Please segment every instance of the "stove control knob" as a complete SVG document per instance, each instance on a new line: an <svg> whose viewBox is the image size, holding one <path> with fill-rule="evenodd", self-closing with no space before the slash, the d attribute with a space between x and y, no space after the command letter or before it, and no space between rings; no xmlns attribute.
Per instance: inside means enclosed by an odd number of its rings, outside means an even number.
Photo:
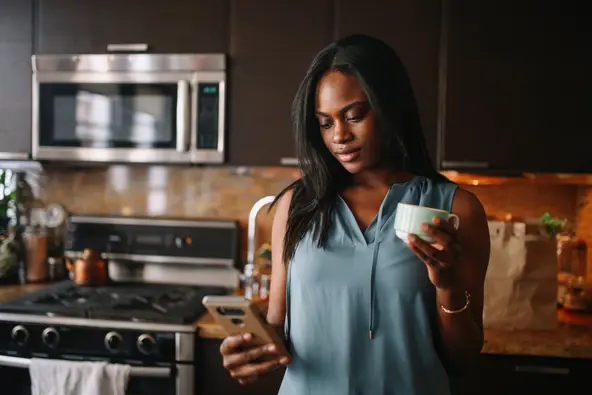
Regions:
<svg viewBox="0 0 592 395"><path fill-rule="evenodd" d="M145 355L150 355L156 353L157 349L156 343L155 339L151 336L147 334L143 334L138 337L137 342L137 347L140 352Z"/></svg>
<svg viewBox="0 0 592 395"><path fill-rule="evenodd" d="M58 345L60 340L60 336L58 331L55 328L51 327L47 327L42 333L42 340L45 345L52 348L56 348Z"/></svg>
<svg viewBox="0 0 592 395"><path fill-rule="evenodd" d="M27 342L29 337L29 333L27 329L21 325L17 325L12 329L11 336L12 339L17 345L22 346L26 345Z"/></svg>
<svg viewBox="0 0 592 395"><path fill-rule="evenodd" d="M114 353L118 352L123 345L123 340L122 336L118 333L116 332L110 332L105 336L104 343L105 345L108 350Z"/></svg>

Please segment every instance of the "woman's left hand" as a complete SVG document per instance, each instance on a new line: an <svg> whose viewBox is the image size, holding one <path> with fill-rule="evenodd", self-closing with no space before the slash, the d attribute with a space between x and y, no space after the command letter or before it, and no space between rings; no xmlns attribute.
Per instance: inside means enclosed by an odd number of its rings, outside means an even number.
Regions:
<svg viewBox="0 0 592 395"><path fill-rule="evenodd" d="M431 244L425 241L417 235L410 235L409 240L409 247L426 265L429 273L429 277L434 286L439 289L449 289L455 286L457 282L457 268L461 252L461 248L458 242L457 237L458 232L453 225L453 220L448 222L437 217L433 217L433 224L422 223L421 231L434 238L435 244Z"/></svg>

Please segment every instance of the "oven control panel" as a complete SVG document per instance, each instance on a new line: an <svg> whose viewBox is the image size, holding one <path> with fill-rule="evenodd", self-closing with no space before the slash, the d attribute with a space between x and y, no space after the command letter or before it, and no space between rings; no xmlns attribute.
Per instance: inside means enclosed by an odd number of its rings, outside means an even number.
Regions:
<svg viewBox="0 0 592 395"><path fill-rule="evenodd" d="M178 261L185 264L235 266L240 262L239 255L240 226L237 221L225 220L210 220L204 221L180 219L85 216L71 216L68 221L65 242L66 255L75 256L82 253L88 247L101 252L106 259L133 261L140 263L152 262L155 258L157 263L167 261Z"/></svg>
<svg viewBox="0 0 592 395"><path fill-rule="evenodd" d="M58 356L110 358L117 360L152 360L160 362L176 361L177 348L177 334L173 332L161 332L121 329L112 329L93 327L82 327L29 323L20 323L0 321L0 354L23 357L53 357Z"/></svg>

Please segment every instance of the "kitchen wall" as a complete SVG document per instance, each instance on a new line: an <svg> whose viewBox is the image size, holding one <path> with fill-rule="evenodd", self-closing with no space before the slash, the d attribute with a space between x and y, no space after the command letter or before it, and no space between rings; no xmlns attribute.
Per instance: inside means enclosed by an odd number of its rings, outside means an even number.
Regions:
<svg viewBox="0 0 592 395"><path fill-rule="evenodd" d="M280 167L208 167L198 168L112 165L104 168L91 167L85 168L48 167L44 170L40 184L41 198L46 202L58 202L75 214L99 214L183 217L208 217L238 219L246 230L248 215L252 205L261 197L275 194L298 177L297 169ZM467 185L478 183L464 177L460 182L465 183L463 187L475 193L481 200L488 214L492 216L504 217L509 214L515 217L538 218L547 210L554 216L573 221L579 234L592 246L592 188L575 185L513 182L500 185ZM272 215L263 210L258 219L258 245L270 239ZM243 256L246 256L246 234L245 230L242 244ZM588 254L590 274L592 280L592 254Z"/></svg>

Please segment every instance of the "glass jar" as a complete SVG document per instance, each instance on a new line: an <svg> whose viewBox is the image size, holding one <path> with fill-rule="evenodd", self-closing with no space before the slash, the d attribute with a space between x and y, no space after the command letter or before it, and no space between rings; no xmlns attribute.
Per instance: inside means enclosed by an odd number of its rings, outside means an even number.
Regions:
<svg viewBox="0 0 592 395"><path fill-rule="evenodd" d="M587 246L585 241L569 233L562 233L557 235L557 248L558 270L558 285L557 300L559 306L563 306L565 297L569 284L585 283L587 274Z"/></svg>

